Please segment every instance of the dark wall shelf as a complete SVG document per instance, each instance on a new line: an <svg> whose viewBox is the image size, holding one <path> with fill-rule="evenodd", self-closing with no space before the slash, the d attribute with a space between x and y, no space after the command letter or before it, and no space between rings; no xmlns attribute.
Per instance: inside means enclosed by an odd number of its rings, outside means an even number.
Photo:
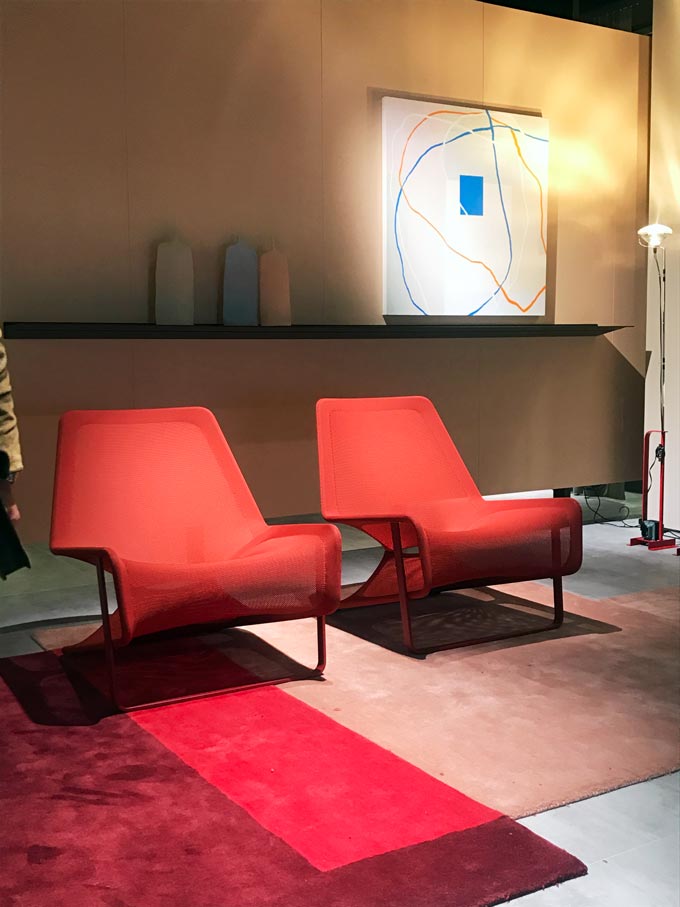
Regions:
<svg viewBox="0 0 680 907"><path fill-rule="evenodd" d="M545 337L576 337L597 336L619 330L626 326L603 326L595 324L488 324L428 324L350 325L299 325L275 327L250 327L213 325L169 326L151 324L119 323L7 322L4 326L4 336L8 339L178 339L315 339L367 339Z"/></svg>

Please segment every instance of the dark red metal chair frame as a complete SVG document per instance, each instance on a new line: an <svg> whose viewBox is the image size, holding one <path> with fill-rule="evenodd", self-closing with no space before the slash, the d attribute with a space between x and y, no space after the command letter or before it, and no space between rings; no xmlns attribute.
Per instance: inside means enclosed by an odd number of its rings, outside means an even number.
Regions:
<svg viewBox="0 0 680 907"><path fill-rule="evenodd" d="M120 700L115 651L108 602L108 596L105 577L104 558L99 558L96 564L99 598L104 636L104 645L110 698L120 712L128 713L145 709L169 705L262 687L277 685L291 681L305 679L323 680L323 673L326 666L326 615L316 616L317 664L306 672L294 675L283 675L279 677L219 688L212 690L179 696L165 697L133 704L125 704ZM274 619L263 618L257 619L230 621L211 625L212 629L227 628L273 622Z"/></svg>
<svg viewBox="0 0 680 907"><path fill-rule="evenodd" d="M509 633L488 635L439 645L417 646L414 641L412 620L404 564L404 557L416 557L420 556L405 554L402 547L400 525L396 521L391 523L393 545L397 576L402 633L404 644L408 651L416 655L425 655L440 651L471 646L540 633L559 628L563 624L564 614L562 576L552 577L553 587L554 615L553 620L545 626L529 630L525 629ZM446 591L464 588L479 588L491 585L498 585L511 581L503 578L489 578L473 584L469 582L459 583L434 588L430 594L436 594ZM527 580L536 578L527 576Z"/></svg>

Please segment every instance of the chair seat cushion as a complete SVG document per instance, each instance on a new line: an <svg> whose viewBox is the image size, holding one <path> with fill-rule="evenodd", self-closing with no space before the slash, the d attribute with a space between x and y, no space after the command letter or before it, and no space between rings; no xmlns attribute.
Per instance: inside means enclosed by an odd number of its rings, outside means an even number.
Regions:
<svg viewBox="0 0 680 907"><path fill-rule="evenodd" d="M579 569L582 557L581 509L576 501L569 499L512 499L488 501L479 496L465 498L449 499L412 505L408 509L412 523L400 527L403 548L418 546L418 534L423 540L419 556L407 556L405 560L408 593L412 597L424 597L432 588L490 581L527 580L569 575ZM346 605L365 604L393 600L399 595L394 558L386 556L373 575ZM351 523L368 532L391 550L390 523L364 524L356 520ZM425 581L420 558L429 566L430 582Z"/></svg>
<svg viewBox="0 0 680 907"><path fill-rule="evenodd" d="M484 499L442 502L418 508L415 515L428 541L433 587L471 580L544 578L572 574L580 568L582 554L581 537L581 510L579 504L572 500L546 498L485 501Z"/></svg>
<svg viewBox="0 0 680 907"><path fill-rule="evenodd" d="M129 626L123 628L125 636L153 633L181 626L254 616L299 617L328 613L337 607L340 585L339 568L329 575L329 550L337 543L335 526L282 526L266 532L235 555L221 562L175 563L145 562L123 559L117 572L117 591Z"/></svg>

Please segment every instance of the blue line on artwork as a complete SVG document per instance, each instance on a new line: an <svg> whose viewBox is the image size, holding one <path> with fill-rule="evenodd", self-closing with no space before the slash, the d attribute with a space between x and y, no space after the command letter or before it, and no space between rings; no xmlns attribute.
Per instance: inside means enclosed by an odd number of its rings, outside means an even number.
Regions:
<svg viewBox="0 0 680 907"><path fill-rule="evenodd" d="M512 239L503 198L495 146L493 140L496 129L509 129L515 132L521 133L527 137L540 141L548 142L548 140L522 132L519 128L506 125L493 125L489 111L485 111L491 126L479 127L461 133L448 140L434 144L421 153L409 171L402 183L395 204L393 226L396 246L400 261L402 279L411 303L423 316L428 314L413 298L405 273L405 264L398 236L398 214L404 188L416 169L424 158L432 151L456 141L461 138L477 133L492 132L492 146L502 208L508 236L510 249L510 259L506 273L499 286L490 297L469 315L475 315L496 296L507 279L512 261Z"/></svg>
<svg viewBox="0 0 680 907"><path fill-rule="evenodd" d="M509 275L513 259L513 251L512 238L503 197L502 184L499 171L496 147L495 144L495 128L491 117L487 109L486 113L490 124L493 155L499 191L499 195L509 243L509 258L506 272L495 292L488 299L469 314L469 316L474 316L486 306L497 294L504 285Z"/></svg>

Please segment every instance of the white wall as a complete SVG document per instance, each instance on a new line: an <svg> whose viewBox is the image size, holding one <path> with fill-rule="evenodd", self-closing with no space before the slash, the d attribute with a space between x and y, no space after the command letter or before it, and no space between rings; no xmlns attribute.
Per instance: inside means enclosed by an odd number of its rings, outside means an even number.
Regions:
<svg viewBox="0 0 680 907"><path fill-rule="evenodd" d="M680 9L679 0L655 0L652 47L651 111L650 134L650 195L649 222L659 222L670 226L674 232L666 244L666 426L668 432L664 523L671 528L680 528L680 116L678 112L678 90L680 83ZM659 403L659 299L657 274L650 254L648 289L647 348L652 354L647 373L645 424L647 429L660 428ZM657 516L658 477L655 477L650 503L652 516Z"/></svg>

